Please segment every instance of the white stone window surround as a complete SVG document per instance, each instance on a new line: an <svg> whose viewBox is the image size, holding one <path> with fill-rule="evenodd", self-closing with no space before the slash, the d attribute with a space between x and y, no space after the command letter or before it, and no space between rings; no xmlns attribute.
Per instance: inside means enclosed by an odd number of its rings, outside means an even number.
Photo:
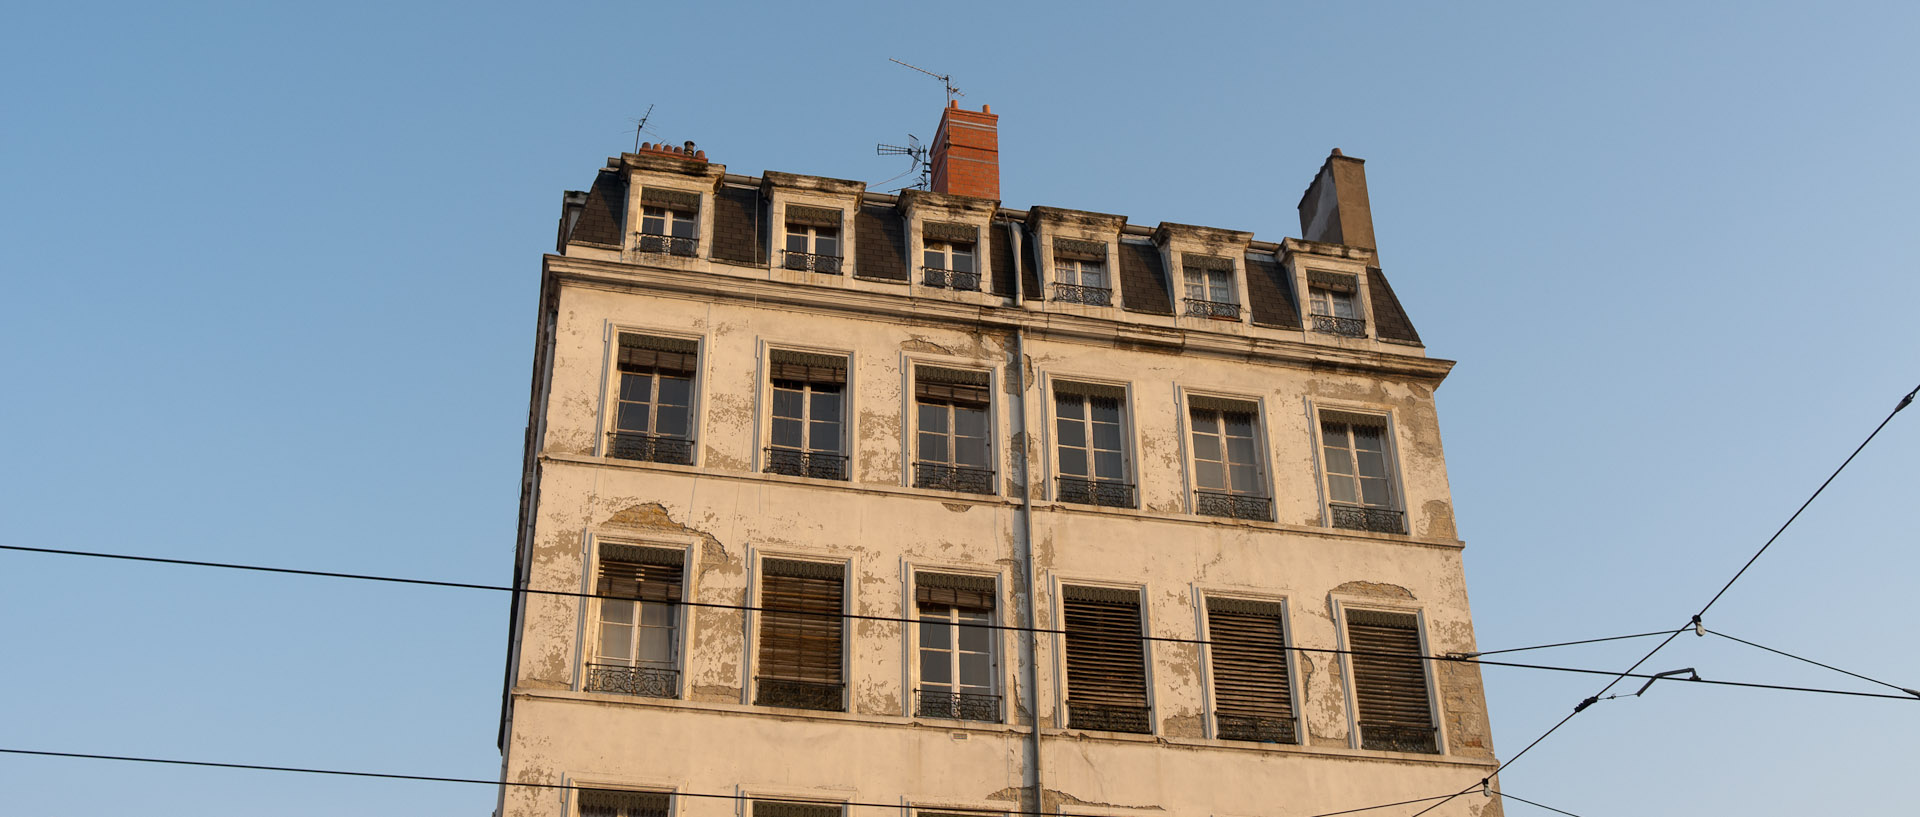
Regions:
<svg viewBox="0 0 1920 817"><path fill-rule="evenodd" d="M688 601L697 598L699 573L697 537L683 534L658 533L636 536L622 529L591 528L582 537L581 558L584 567L580 581L574 644L572 690L578 692L584 690L586 663L592 663L600 653L599 630L601 599L595 597L601 557L607 544L676 551L682 554L681 598ZM633 702L643 703L655 700L684 700L687 686L688 658L692 643L689 608L680 607L676 616L675 665L681 675L679 695L672 699L631 698Z"/></svg>
<svg viewBox="0 0 1920 817"><path fill-rule="evenodd" d="M1414 615L1421 656L1433 655L1429 637L1430 627L1424 607L1413 601L1399 602L1371 597L1334 593L1328 596L1338 641L1336 649L1341 650L1342 692L1345 704L1348 729L1348 748L1365 751L1383 751L1361 749L1358 702L1351 651L1353 647L1347 628L1347 612L1352 609ZM1437 751L1433 756L1447 756L1449 751L1434 662L1423 658L1421 663L1426 684L1426 695L1429 706L1429 718L1434 728Z"/></svg>
<svg viewBox="0 0 1920 817"><path fill-rule="evenodd" d="M973 358L903 351L900 358L902 432L900 436L901 454L901 487L914 488L914 465L918 453L919 417L916 387L918 369L923 367L985 373L987 380L988 404L986 438L986 458L994 472L994 490L984 494L953 492L936 489L914 489L966 497L1001 496L1001 484L1010 473L1003 447L997 444L1009 420L1001 416L1010 401L995 398L1001 394L1000 368L991 362Z"/></svg>
<svg viewBox="0 0 1920 817"><path fill-rule="evenodd" d="M994 271L991 248L993 220L996 209L991 202L921 190L904 190L896 205L899 216L904 220L909 269L908 292L915 297L939 297L985 303L1002 297L991 294ZM930 228L929 224L954 225L972 229L973 262L980 284L974 289L928 286L925 281L926 253L935 245L947 243L958 237L929 236L929 232L940 233L950 228Z"/></svg>
<svg viewBox="0 0 1920 817"><path fill-rule="evenodd" d="M768 271L772 279L818 286L849 287L858 271L857 242L854 227L865 189L865 183L771 171L762 174L761 191L767 202ZM785 268L785 254L790 206L839 211L838 234L839 269L837 273L825 273L808 270L789 270Z"/></svg>
<svg viewBox="0 0 1920 817"><path fill-rule="evenodd" d="M843 358L846 362L846 381L842 389L840 454L847 458L847 483L855 482L856 460L855 398L858 393L856 355L852 349L827 347L800 342L787 342L774 338L762 337L757 340L756 361L757 387L754 396L755 421L750 460L756 473L762 473L766 463L766 449L772 445L773 388L771 374L774 351L789 351Z"/></svg>
<svg viewBox="0 0 1920 817"><path fill-rule="evenodd" d="M622 333L693 342L696 347L695 370L693 375L689 400L689 440L693 447L692 466L681 466L652 462L644 464L671 467L696 467L701 461L699 447L704 435L704 414L702 406L709 352L704 336L683 331L607 320L603 329L603 353L593 455L602 458L608 457L610 446L609 436L616 428L616 408L619 391L619 338Z"/></svg>
<svg viewBox="0 0 1920 817"><path fill-rule="evenodd" d="M755 785L736 785L736 800L734 805L736 817L754 817L754 802L759 801L779 801L785 803L825 806L839 809L841 817L858 817L849 813L846 797L832 794L823 794L817 789L806 789L775 784Z"/></svg>
<svg viewBox="0 0 1920 817"><path fill-rule="evenodd" d="M561 814L567 817L582 817L580 805L580 790L592 790L666 795L668 804L667 817L680 817L683 798L678 793L687 790L688 782L685 778L664 778L645 776L614 778L596 774L578 775L562 771L560 780Z"/></svg>
<svg viewBox="0 0 1920 817"><path fill-rule="evenodd" d="M1243 600L1277 605L1280 609L1285 664L1289 683L1289 698L1300 743L1275 745L1308 746L1303 684L1298 669L1296 639L1289 596L1245 588L1195 583L1192 590L1197 630L1200 640L1205 641L1210 637L1210 614L1207 607L1208 600ZM1205 722L1208 739L1220 740L1217 716L1219 712L1214 684L1213 658L1210 645L1203 644L1201 660L1203 707L1206 714Z"/></svg>
<svg viewBox="0 0 1920 817"><path fill-rule="evenodd" d="M1047 207L1034 207L1029 210L1025 240L1034 242L1035 274L1042 291L1037 293L1022 292L1023 301L1045 302L1048 309L1079 310L1098 310L1092 314L1108 314L1105 310L1121 308L1124 296L1120 272L1119 245L1126 222L1125 216ZM1109 302L1103 306L1059 298L1056 286L1063 257L1057 250L1060 241L1103 245L1101 264L1110 294Z"/></svg>
<svg viewBox="0 0 1920 817"><path fill-rule="evenodd" d="M1304 402L1307 419L1308 442L1311 448L1316 488L1322 526L1333 530L1333 499L1329 490L1324 436L1322 425L1324 416L1331 414L1337 419L1338 415L1375 418L1383 428L1386 469L1392 501L1386 508L1400 512L1403 516L1403 533L1411 535L1413 523L1409 499L1406 494L1402 460L1397 441L1398 436L1395 412L1391 409L1354 403L1307 398Z"/></svg>
<svg viewBox="0 0 1920 817"><path fill-rule="evenodd" d="M1143 583L1115 581L1073 573L1050 572L1046 578L1051 609L1041 609L1036 599L1035 608L1046 615L1036 621L1052 621L1051 628L1062 631L1051 634L1051 667L1054 678L1054 727L1061 729L1070 729L1067 705L1070 695L1065 627L1065 603L1064 588L1070 586L1124 591L1134 594L1137 600L1142 640L1143 674L1150 730L1146 733L1117 733L1097 731L1091 733L1101 736L1140 739L1152 739L1158 736L1161 708L1157 697L1154 646L1158 642L1146 639L1154 634L1147 586ZM1047 628L1046 624L1035 624L1040 628ZM1075 728L1075 732L1089 732Z"/></svg>
<svg viewBox="0 0 1920 817"><path fill-rule="evenodd" d="M1197 490L1206 490L1199 487L1194 445L1193 408L1196 397L1203 403L1218 401L1249 404L1253 415L1254 462L1259 496L1268 500L1270 513L1268 519L1255 521L1272 521L1274 489L1272 440L1268 429L1266 400L1264 396L1224 390L1176 384L1176 418L1182 461L1184 465L1182 486L1189 514L1199 515ZM1224 517L1205 516L1206 520Z"/></svg>
<svg viewBox="0 0 1920 817"><path fill-rule="evenodd" d="M1134 486L1134 505L1127 508L1073 504L1071 507L1123 512L1136 511L1145 506L1139 470L1138 453L1140 449L1139 431L1132 383L1094 375L1085 375L1069 370L1041 370L1038 378L1042 400L1040 437L1045 453L1041 470L1046 482L1046 488L1042 495L1059 501L1059 479L1063 474L1059 465L1058 412L1056 393L1062 390L1072 392L1075 386L1090 386L1099 389L1117 389L1122 393L1120 397L1123 473L1125 482Z"/></svg>
<svg viewBox="0 0 1920 817"><path fill-rule="evenodd" d="M1005 571L984 571L976 564L948 563L915 559L903 559L902 572L905 577L902 598L904 617L917 619L919 615L916 593L921 574L940 574L990 579L994 584L994 608L988 623L1001 627L1009 626L1014 602L1009 596L1009 582ZM1020 633L1009 629L989 630L993 653L993 693L1001 698L1001 720L995 723L1004 723L1018 702L1009 699L1010 691L1016 689L1016 662L1008 657L1017 655L1015 638ZM915 717L915 697L920 685L919 642L920 634L918 625L903 625L902 710L909 718Z"/></svg>
<svg viewBox="0 0 1920 817"><path fill-rule="evenodd" d="M698 212L695 217L697 250L693 257L681 259L685 261L710 258L714 213L714 189L712 181L642 169L630 170L627 197L626 223L623 227L623 255L630 259L649 262L676 257L665 253L638 253L638 244L643 225L644 209L652 205L644 203L645 189L652 189L696 196L699 200Z"/></svg>
<svg viewBox="0 0 1920 817"><path fill-rule="evenodd" d="M1185 327L1206 330L1227 323L1249 324L1250 320L1249 297L1245 256L1251 247L1252 233L1164 222L1154 231L1153 240L1160 248L1176 323ZM1186 275L1188 256L1193 256L1197 264L1220 263L1231 278L1230 287L1231 301L1225 302L1237 307L1233 316L1222 315L1214 316L1188 314Z"/></svg>
<svg viewBox="0 0 1920 817"><path fill-rule="evenodd" d="M744 627L741 688L743 705L752 706L758 692L759 636L765 561L769 559L808 562L839 567L842 578L842 614L853 614L857 609L857 583L853 581L855 554L841 552L837 548L820 551L806 551L788 548L765 548L749 543L747 557L748 568L746 594L748 610L743 611L742 619ZM856 651L857 629L850 620L843 618L841 632L841 673L843 688L843 714L851 714L857 680L853 672L853 656ZM773 711L787 711L770 707L758 707Z"/></svg>

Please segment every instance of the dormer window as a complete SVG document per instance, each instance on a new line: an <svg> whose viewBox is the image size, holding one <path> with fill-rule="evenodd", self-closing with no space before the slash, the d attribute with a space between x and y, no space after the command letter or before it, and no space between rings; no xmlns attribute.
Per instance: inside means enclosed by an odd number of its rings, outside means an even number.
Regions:
<svg viewBox="0 0 1920 817"><path fill-rule="evenodd" d="M842 261L841 242L841 211L832 209L789 204L786 208L786 241L782 265L785 269L810 271L827 274L840 274Z"/></svg>
<svg viewBox="0 0 1920 817"><path fill-rule="evenodd" d="M635 248L640 252L692 257L698 255L699 194L685 191L646 187L642 192L642 214L641 225L636 238Z"/></svg>
<svg viewBox="0 0 1920 817"><path fill-rule="evenodd" d="M1112 302L1112 289L1106 265L1106 247L1105 243L1057 238L1054 242L1054 265L1055 273L1051 296L1051 300L1099 306L1109 306Z"/></svg>
<svg viewBox="0 0 1920 817"><path fill-rule="evenodd" d="M929 222L922 227L923 261L923 286L970 291L979 291L980 277L976 251L978 233L974 227L964 224Z"/></svg>
<svg viewBox="0 0 1920 817"><path fill-rule="evenodd" d="M1184 313L1189 316L1239 320L1240 308L1236 296L1232 262L1225 258L1183 253L1182 264L1185 288Z"/></svg>
<svg viewBox="0 0 1920 817"><path fill-rule="evenodd" d="M1314 331L1348 337L1364 338L1366 334L1366 322L1359 309L1356 297L1357 286L1355 276L1316 272L1309 272L1309 290L1310 308Z"/></svg>

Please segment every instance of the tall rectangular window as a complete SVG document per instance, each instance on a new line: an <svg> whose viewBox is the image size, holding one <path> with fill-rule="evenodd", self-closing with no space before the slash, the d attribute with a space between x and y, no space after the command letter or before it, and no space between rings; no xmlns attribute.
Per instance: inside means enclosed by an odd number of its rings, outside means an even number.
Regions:
<svg viewBox="0 0 1920 817"><path fill-rule="evenodd" d="M1124 407L1125 391L1122 387L1075 383L1055 386L1055 415L1057 454L1059 472L1057 498L1062 502L1118 507L1135 507L1135 488L1128 478Z"/></svg>
<svg viewBox="0 0 1920 817"><path fill-rule="evenodd" d="M670 813L670 795L666 793L591 789L579 789L578 796L580 817L667 817Z"/></svg>
<svg viewBox="0 0 1920 817"><path fill-rule="evenodd" d="M1246 600L1207 598L1209 655L1215 702L1216 735L1222 739L1298 744L1282 610L1279 603Z"/></svg>
<svg viewBox="0 0 1920 817"><path fill-rule="evenodd" d="M835 711L845 711L844 654L844 573L842 565L783 559L766 559L762 566L756 705Z"/></svg>
<svg viewBox="0 0 1920 817"><path fill-rule="evenodd" d="M916 437L913 484L918 487L986 494L994 493L989 437L989 376L984 372L921 366L915 370L915 399Z"/></svg>
<svg viewBox="0 0 1920 817"><path fill-rule="evenodd" d="M1385 417L1338 411L1322 411L1320 415L1323 459L1332 527L1399 534L1406 532L1404 514L1395 495Z"/></svg>
<svg viewBox="0 0 1920 817"><path fill-rule="evenodd" d="M848 479L844 429L844 404L847 375L847 357L773 349L769 358L772 395L770 438L764 470L769 473L839 480Z"/></svg>
<svg viewBox="0 0 1920 817"><path fill-rule="evenodd" d="M696 256L698 249L697 233L700 195L692 192L657 188L643 188L642 193L642 220L635 247L641 252L670 254L681 256Z"/></svg>
<svg viewBox="0 0 1920 817"><path fill-rule="evenodd" d="M994 722L1001 721L1001 703L996 691L995 631L989 628L994 622L994 581L988 577L922 573L916 576L916 604L918 616L919 681L915 709L916 716Z"/></svg>
<svg viewBox="0 0 1920 817"><path fill-rule="evenodd" d="M1245 519L1271 520L1271 503L1267 496L1260 462L1255 403L1197 396L1191 396L1189 402L1196 494L1195 509L1198 514Z"/></svg>
<svg viewBox="0 0 1920 817"><path fill-rule="evenodd" d="M657 337L623 332L618 335L617 392L612 429L609 433L608 457L682 464L693 463L692 424L693 382L697 357L697 342L685 339Z"/></svg>
<svg viewBox="0 0 1920 817"><path fill-rule="evenodd" d="M1095 587L1066 586L1062 588L1068 688L1066 703L1069 728L1149 734L1153 731L1147 696L1144 643L1141 625L1139 596L1137 591Z"/></svg>
<svg viewBox="0 0 1920 817"><path fill-rule="evenodd" d="M1344 611L1349 646L1361 746L1366 749L1424 753L1439 753L1437 731L1434 724L1416 614L1350 609Z"/></svg>
<svg viewBox="0 0 1920 817"><path fill-rule="evenodd" d="M1350 337L1366 337L1366 324L1356 301L1357 281L1354 276L1319 272L1309 272L1309 302L1314 331Z"/></svg>
<svg viewBox="0 0 1920 817"><path fill-rule="evenodd" d="M786 238L783 265L785 269L804 270L837 275L841 270L841 210L797 205L787 205L786 210Z"/></svg>
<svg viewBox="0 0 1920 817"><path fill-rule="evenodd" d="M1232 260L1224 258L1182 253L1182 265L1185 294L1185 314L1191 316L1238 320L1240 315L1234 278Z"/></svg>
<svg viewBox="0 0 1920 817"><path fill-rule="evenodd" d="M683 578L684 552L678 550L606 543L601 548L597 585L598 633L596 656L587 669L586 691L613 692L650 697L672 698L679 696L679 628Z"/></svg>
<svg viewBox="0 0 1920 817"><path fill-rule="evenodd" d="M1112 290L1106 266L1107 245L1101 242L1062 238L1055 238L1053 248L1055 275L1051 300L1102 306L1111 305Z"/></svg>

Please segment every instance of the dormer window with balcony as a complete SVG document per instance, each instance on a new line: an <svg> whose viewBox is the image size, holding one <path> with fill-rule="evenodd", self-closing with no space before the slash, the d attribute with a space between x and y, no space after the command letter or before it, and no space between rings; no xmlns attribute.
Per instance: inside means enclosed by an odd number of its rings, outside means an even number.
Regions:
<svg viewBox="0 0 1920 817"><path fill-rule="evenodd" d="M786 208L786 240L782 263L784 269L809 271L825 274L840 274L843 260L841 234L842 214L839 210L790 204Z"/></svg>
<svg viewBox="0 0 1920 817"><path fill-rule="evenodd" d="M1365 320L1358 305L1356 280L1354 276L1311 271L1308 276L1310 307L1313 331L1346 337L1365 338L1367 333Z"/></svg>
<svg viewBox="0 0 1920 817"><path fill-rule="evenodd" d="M644 188L642 192L642 213L641 226L635 237L635 248L638 252L689 257L698 256L699 194L686 191L657 188Z"/></svg>
<svg viewBox="0 0 1920 817"><path fill-rule="evenodd" d="M1106 264L1107 247L1105 243L1061 238L1053 243L1054 278L1050 299L1056 301L1097 306L1110 306L1112 302L1112 286Z"/></svg>
<svg viewBox="0 0 1920 817"><path fill-rule="evenodd" d="M1182 265L1185 290L1184 315L1237 321L1241 318L1237 296L1231 259L1187 253L1182 253Z"/></svg>
<svg viewBox="0 0 1920 817"><path fill-rule="evenodd" d="M978 232L973 226L947 222L927 222L922 227L923 261L921 284L929 287L968 291L979 291L980 277L976 251Z"/></svg>

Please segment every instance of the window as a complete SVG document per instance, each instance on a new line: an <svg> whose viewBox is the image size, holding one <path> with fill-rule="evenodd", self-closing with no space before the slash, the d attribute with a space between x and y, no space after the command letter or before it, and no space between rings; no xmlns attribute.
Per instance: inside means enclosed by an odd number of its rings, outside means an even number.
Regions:
<svg viewBox="0 0 1920 817"><path fill-rule="evenodd" d="M666 793L650 792L580 789L578 795L580 817L668 817L670 810L670 795Z"/></svg>
<svg viewBox="0 0 1920 817"><path fill-rule="evenodd" d="M1349 337L1366 337L1366 323L1359 310L1356 299L1357 285L1355 276L1315 272L1309 272L1309 299L1314 331Z"/></svg>
<svg viewBox="0 0 1920 817"><path fill-rule="evenodd" d="M1185 314L1191 316L1238 320L1241 313L1237 300L1231 259L1183 253L1182 265L1185 285Z"/></svg>
<svg viewBox="0 0 1920 817"><path fill-rule="evenodd" d="M1404 514L1398 507L1391 475L1385 417L1323 410L1320 414L1324 464L1331 524L1337 528L1401 534L1406 532Z"/></svg>
<svg viewBox="0 0 1920 817"><path fill-rule="evenodd" d="M1064 616L1068 689L1066 704L1069 728L1149 734L1153 731L1147 699L1145 665L1138 592L1131 590L1091 587L1066 586L1062 588Z"/></svg>
<svg viewBox="0 0 1920 817"><path fill-rule="evenodd" d="M839 210L798 205L787 205L786 210L786 240L783 268L830 274L840 274L842 260L840 234L841 214Z"/></svg>
<svg viewBox="0 0 1920 817"><path fill-rule="evenodd" d="M1344 610L1362 749L1439 754L1437 731L1433 723L1417 615L1410 613L1350 609Z"/></svg>
<svg viewBox="0 0 1920 817"><path fill-rule="evenodd" d="M679 464L693 463L692 414L693 380L697 357L696 341L622 333L618 336L617 397L607 455L616 458Z"/></svg>
<svg viewBox="0 0 1920 817"><path fill-rule="evenodd" d="M657 188L643 188L642 193L642 219L636 247L640 252L669 254L681 256L695 256L698 252L697 230L700 195L692 192Z"/></svg>
<svg viewBox="0 0 1920 817"><path fill-rule="evenodd" d="M756 705L832 711L845 711L843 664L844 645L843 572L841 565L769 558L762 566Z"/></svg>
<svg viewBox="0 0 1920 817"><path fill-rule="evenodd" d="M1261 470L1255 418L1258 405L1254 403L1191 395L1189 399L1196 492L1195 510L1198 514L1244 519L1271 520L1271 504L1265 493Z"/></svg>
<svg viewBox="0 0 1920 817"><path fill-rule="evenodd" d="M916 575L916 601L918 613L919 686L915 706L915 716L993 722L1001 721L1001 702L995 691L995 631L985 626L993 624L995 582L988 577L920 573Z"/></svg>
<svg viewBox="0 0 1920 817"><path fill-rule="evenodd" d="M599 625L596 659L587 666L586 690L662 698L678 697L679 604L682 592L684 553L677 550L608 543L602 546L596 589Z"/></svg>
<svg viewBox="0 0 1920 817"><path fill-rule="evenodd" d="M765 472L837 480L848 479L848 459L844 452L844 403L848 359L840 356L780 350L773 350L769 362L772 396L770 446L766 450Z"/></svg>
<svg viewBox="0 0 1920 817"><path fill-rule="evenodd" d="M1291 744L1299 743L1294 713L1282 606L1275 602L1211 598L1207 599L1209 653L1215 704L1216 736L1222 739Z"/></svg>
<svg viewBox="0 0 1920 817"><path fill-rule="evenodd" d="M1063 502L1116 507L1135 507L1135 486L1128 481L1123 410L1125 391L1119 387L1088 384L1062 384L1055 387L1056 443L1059 474L1057 498Z"/></svg>
<svg viewBox="0 0 1920 817"><path fill-rule="evenodd" d="M929 222L922 225L923 249L923 285L931 287L975 291L980 290L980 277L976 261L976 246L978 234L976 228L962 224Z"/></svg>
<svg viewBox="0 0 1920 817"><path fill-rule="evenodd" d="M1103 306L1111 305L1112 290L1106 267L1106 247L1105 243L1058 238L1054 242L1054 265L1055 271L1052 300Z"/></svg>
<svg viewBox="0 0 1920 817"><path fill-rule="evenodd" d="M916 446L913 481L915 487L987 494L994 492L989 443L989 376L984 372L928 367L918 367L915 374Z"/></svg>

